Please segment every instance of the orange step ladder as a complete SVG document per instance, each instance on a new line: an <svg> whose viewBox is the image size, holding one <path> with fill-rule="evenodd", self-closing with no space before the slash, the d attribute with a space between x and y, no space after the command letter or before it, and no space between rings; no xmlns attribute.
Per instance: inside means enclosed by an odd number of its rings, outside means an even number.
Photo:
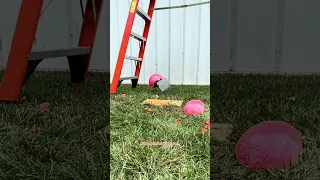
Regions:
<svg viewBox="0 0 320 180"><path fill-rule="evenodd" d="M156 0L150 0L148 11L146 14L139 6L139 0L132 0L127 21L120 48L116 65L113 78L110 89L110 94L116 94L117 90L121 83L125 80L131 80L133 89L137 87L138 82L142 64L143 60L147 41L150 28L151 22ZM128 77L121 77L122 68L124 63L124 59L132 60L136 62L136 68L134 76ZM140 42L140 48L139 52L138 57L127 56L126 53L130 37L132 37ZM132 32L133 25L136 14L145 20L145 24L142 36L136 33Z"/></svg>
<svg viewBox="0 0 320 180"><path fill-rule="evenodd" d="M46 50L31 52L34 40L36 35L37 27L42 12L41 12L44 0L22 0L19 14L15 29L7 64L1 84L0 89L0 101L17 101L21 93L24 84L34 71L39 63L44 59L60 57L67 57L71 76L71 85L78 86L85 82L87 76L92 50L94 43L103 4L103 0L88 0L84 11L82 0L79 0L81 6L83 21L82 27L78 44L78 47L74 48Z"/></svg>

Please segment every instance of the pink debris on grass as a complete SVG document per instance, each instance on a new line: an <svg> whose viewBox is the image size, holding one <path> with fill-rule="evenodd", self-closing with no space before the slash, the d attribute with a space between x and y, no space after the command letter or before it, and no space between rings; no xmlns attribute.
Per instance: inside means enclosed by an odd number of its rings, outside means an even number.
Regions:
<svg viewBox="0 0 320 180"><path fill-rule="evenodd" d="M153 89L155 87L155 83L158 81L163 79L163 76L159 74L154 74L150 76L149 80L149 84Z"/></svg>
<svg viewBox="0 0 320 180"><path fill-rule="evenodd" d="M303 150L300 132L291 125L285 122L279 121L265 121L255 125L248 129L241 137L238 142L236 146L236 155L237 159L242 166L251 169L258 169L275 168L279 170L286 169L292 167L297 161Z"/></svg>
<svg viewBox="0 0 320 180"><path fill-rule="evenodd" d="M50 111L50 103L44 102L46 103L42 103L38 105L37 110L40 112L46 112Z"/></svg>
<svg viewBox="0 0 320 180"><path fill-rule="evenodd" d="M185 106L184 107L184 113L187 115L199 115L203 114L205 108L204 107L204 103L202 101L198 100L192 100L188 102L187 102Z"/></svg>
<svg viewBox="0 0 320 180"><path fill-rule="evenodd" d="M209 131L210 131L210 120L207 120L205 125L203 127L201 133L203 134Z"/></svg>
<svg viewBox="0 0 320 180"><path fill-rule="evenodd" d="M207 120L206 123L207 126L210 130L210 120Z"/></svg>
<svg viewBox="0 0 320 180"><path fill-rule="evenodd" d="M176 120L177 126L181 126L181 118L176 118Z"/></svg>

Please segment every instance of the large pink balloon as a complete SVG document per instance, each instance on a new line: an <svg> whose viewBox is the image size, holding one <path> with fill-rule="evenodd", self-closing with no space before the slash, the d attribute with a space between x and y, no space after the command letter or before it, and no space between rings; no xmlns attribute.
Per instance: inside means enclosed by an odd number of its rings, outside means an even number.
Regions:
<svg viewBox="0 0 320 180"><path fill-rule="evenodd" d="M158 81L163 79L163 76L159 74L154 74L150 76L149 80L149 84L153 89L155 87L155 83Z"/></svg>
<svg viewBox="0 0 320 180"><path fill-rule="evenodd" d="M248 168L253 169L275 168L280 170L289 168L293 166L296 162L303 151L300 133L294 127L289 124L285 122L279 121L265 121L255 125L248 129L242 136L239 140L236 146L236 156L238 160L241 165Z"/></svg>
<svg viewBox="0 0 320 180"><path fill-rule="evenodd" d="M187 115L199 115L203 114L204 110L204 103L202 101L198 100L192 100L188 102L187 102L184 107L184 113Z"/></svg>

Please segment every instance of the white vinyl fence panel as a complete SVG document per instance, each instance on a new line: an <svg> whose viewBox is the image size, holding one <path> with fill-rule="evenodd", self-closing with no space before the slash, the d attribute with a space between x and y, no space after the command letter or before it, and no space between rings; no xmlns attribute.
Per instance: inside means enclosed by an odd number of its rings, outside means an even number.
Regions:
<svg viewBox="0 0 320 180"><path fill-rule="evenodd" d="M210 80L210 4L179 9L163 10L155 11L154 13L147 45L139 83L144 84L148 83L149 76L154 73L159 73L166 77L172 85L173 84L210 85ZM111 79L113 74L129 10L131 0L118 0L116 1L110 1L110 62ZM204 2L207 0L158 0L155 7L163 7ZM121 76L133 76L135 68L135 62L126 59ZM127 55L138 56L139 44L133 38L129 43ZM137 15L134 24L133 31L139 34L143 33L144 21ZM146 13L150 0L140 0L139 5ZM125 82L123 83L131 83L129 81Z"/></svg>
<svg viewBox="0 0 320 180"><path fill-rule="evenodd" d="M247 72L269 72L292 73L320 73L319 51L320 47L320 23L318 23L320 0L308 0L304 1L298 0L270 0L266 1L248 0L212 0L212 27L211 34L213 41L211 42L212 50L212 64L211 72L224 71Z"/></svg>
<svg viewBox="0 0 320 180"><path fill-rule="evenodd" d="M48 49L56 49L72 47L76 47L78 43L82 22L81 10L79 1L71 0L56 1L44 0L44 4L42 10L43 14L40 19L38 26L38 29L35 42L33 46L33 50ZM0 67L3 68L6 66L9 52L11 47L11 43L20 7L22 0L15 0L11 1L5 0L7 1L0 1L0 22L1 26L0 31ZM95 44L90 66L90 70L107 71L108 59L106 46L108 42L107 39L108 34L106 32L109 27L106 22L107 15L108 11L106 2L103 7ZM39 65L38 69L49 70L49 69L58 70L68 70L67 58L62 58L46 59ZM85 7L87 0L83 0L84 7Z"/></svg>
<svg viewBox="0 0 320 180"><path fill-rule="evenodd" d="M171 84L190 84L209 85L210 61L210 21L210 9L209 4L200 6L178 9L156 11L153 19L141 75L140 83L147 83L150 75L154 73L160 73L168 79ZM45 49L75 47L77 45L82 23L82 19L79 1L69 0L63 1L52 1L41 17L33 50ZM90 70L107 71L108 59L106 44L110 43L110 73L112 77L124 29L128 14L128 10L131 0L115 0L110 2L110 10L106 8L106 2L103 8L92 58L90 66ZM12 1L0 1L0 67L5 68L17 19L22 0L16 0ZM68 66L66 58L45 59L37 68L45 70L49 69L68 70ZM206 0L158 0L156 4L157 7L180 5L194 3L203 2ZM124 64L123 72L123 76L133 76L134 65L131 61ZM127 53L127 55L138 56L138 43L131 41ZM133 31L142 34L143 26L144 21L137 16L134 26ZM140 0L140 6L146 11L149 0ZM110 13L110 25L106 24L107 13ZM107 41L107 28L110 28L110 42ZM44 0L43 11L50 1L51 0Z"/></svg>

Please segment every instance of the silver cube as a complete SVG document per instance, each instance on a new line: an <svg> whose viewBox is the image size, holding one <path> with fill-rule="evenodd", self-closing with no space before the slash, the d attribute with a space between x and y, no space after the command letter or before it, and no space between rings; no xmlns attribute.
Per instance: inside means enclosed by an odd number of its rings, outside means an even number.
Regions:
<svg viewBox="0 0 320 180"><path fill-rule="evenodd" d="M157 84L160 89L162 92L166 90L171 86L166 78L163 79L158 81Z"/></svg>

